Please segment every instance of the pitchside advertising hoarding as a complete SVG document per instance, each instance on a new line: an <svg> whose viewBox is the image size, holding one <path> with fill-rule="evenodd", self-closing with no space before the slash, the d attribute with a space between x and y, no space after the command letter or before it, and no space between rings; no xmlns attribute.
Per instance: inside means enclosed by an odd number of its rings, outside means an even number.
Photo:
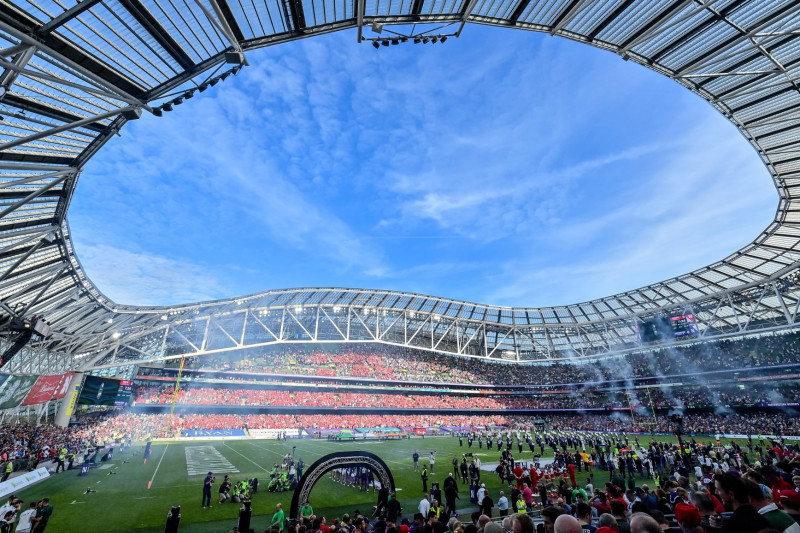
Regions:
<svg viewBox="0 0 800 533"><path fill-rule="evenodd" d="M38 376L24 376L12 375L7 377L0 388L0 410L13 408L18 406L27 396L38 379Z"/></svg>
<svg viewBox="0 0 800 533"><path fill-rule="evenodd" d="M48 376L40 376L30 391L21 404L23 406L40 404L45 403L53 399L61 399L66 395L71 381L74 374L70 373L63 374Z"/></svg>

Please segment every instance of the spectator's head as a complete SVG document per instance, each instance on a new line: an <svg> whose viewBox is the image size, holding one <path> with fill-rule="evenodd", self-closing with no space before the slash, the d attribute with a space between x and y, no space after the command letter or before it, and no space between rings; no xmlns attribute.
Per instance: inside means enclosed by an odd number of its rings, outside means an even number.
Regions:
<svg viewBox="0 0 800 533"><path fill-rule="evenodd" d="M649 511L648 514L658 523L662 530L669 529L669 521L665 517L664 513L659 510L655 509Z"/></svg>
<svg viewBox="0 0 800 533"><path fill-rule="evenodd" d="M567 514L562 514L556 518L553 529L555 533L582 533L582 526L575 518Z"/></svg>
<svg viewBox="0 0 800 533"><path fill-rule="evenodd" d="M532 519L526 514L519 514L514 516L513 533L534 533L534 527Z"/></svg>
<svg viewBox="0 0 800 533"><path fill-rule="evenodd" d="M580 520L585 522L590 523L592 518L592 508L588 504L584 503L578 503L576 506L576 517Z"/></svg>
<svg viewBox="0 0 800 533"><path fill-rule="evenodd" d="M627 507L625 503L619 500L611 500L610 505L611 513L618 519L625 519L627 515Z"/></svg>
<svg viewBox="0 0 800 533"><path fill-rule="evenodd" d="M740 477L731 473L725 473L715 476L715 484L716 492L721 501L728 507L735 509L740 505L748 504L748 496L746 488Z"/></svg>
<svg viewBox="0 0 800 533"><path fill-rule="evenodd" d="M631 533L661 533L662 531L657 521L648 514L643 512L635 512L630 519L630 525Z"/></svg>
<svg viewBox="0 0 800 533"><path fill-rule="evenodd" d="M702 531L702 519L699 511L695 506L683 503L678 503L675 507L675 518L683 532L687 533L697 531Z"/></svg>
<svg viewBox="0 0 800 533"><path fill-rule="evenodd" d="M565 514L565 510L561 507L555 506L549 506L542 510L541 515L546 533L554 533L555 522L558 517Z"/></svg>
<svg viewBox="0 0 800 533"><path fill-rule="evenodd" d="M604 513L599 516L598 523L598 531L604 527L612 529L614 531L619 531L619 526L615 517L611 514L607 513Z"/></svg>
<svg viewBox="0 0 800 533"><path fill-rule="evenodd" d="M489 521L484 527L484 533L503 533L503 530L499 523Z"/></svg>
<svg viewBox="0 0 800 533"><path fill-rule="evenodd" d="M793 490L784 490L780 492L780 502L784 509L791 514L800 514L800 493Z"/></svg>

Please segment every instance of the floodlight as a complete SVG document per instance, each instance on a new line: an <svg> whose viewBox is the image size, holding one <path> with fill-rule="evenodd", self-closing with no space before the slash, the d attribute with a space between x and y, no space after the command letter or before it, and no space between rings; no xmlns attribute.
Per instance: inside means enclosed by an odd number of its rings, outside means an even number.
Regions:
<svg viewBox="0 0 800 533"><path fill-rule="evenodd" d="M154 116L161 117L163 116L163 112L161 108L155 108L151 111Z"/></svg>
<svg viewBox="0 0 800 533"><path fill-rule="evenodd" d="M429 40L429 38L428 37L424 37L423 40L423 44L428 44Z"/></svg>
<svg viewBox="0 0 800 533"><path fill-rule="evenodd" d="M169 112L173 110L173 103L171 102L169 102L161 106L163 110L164 111Z"/></svg>
<svg viewBox="0 0 800 533"><path fill-rule="evenodd" d="M438 36L434 36L432 39L433 44L438 42Z"/></svg>
<svg viewBox="0 0 800 533"><path fill-rule="evenodd" d="M389 40L387 39L385 39L380 43L384 46L389 46Z"/></svg>
<svg viewBox="0 0 800 533"><path fill-rule="evenodd" d="M380 47L380 44L376 41L372 41L372 45L377 49L381 48Z"/></svg>
<svg viewBox="0 0 800 533"><path fill-rule="evenodd" d="M442 36L440 40L441 43L443 43L447 40L447 36Z"/></svg>
<svg viewBox="0 0 800 533"><path fill-rule="evenodd" d="M395 38L391 40L391 44L394 45L399 45L400 41L399 38Z"/></svg>
<svg viewBox="0 0 800 533"><path fill-rule="evenodd" d="M414 44L418 44L422 41L421 38L417 37L415 37L414 40Z"/></svg>

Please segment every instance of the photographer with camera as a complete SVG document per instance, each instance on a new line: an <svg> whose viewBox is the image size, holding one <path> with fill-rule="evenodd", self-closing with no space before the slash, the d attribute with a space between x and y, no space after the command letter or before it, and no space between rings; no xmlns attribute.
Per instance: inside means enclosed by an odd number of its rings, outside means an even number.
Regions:
<svg viewBox="0 0 800 533"><path fill-rule="evenodd" d="M212 476L212 472L208 472L208 475L205 477L203 487L203 493L202 506L204 509L211 508L211 489L212 485L215 481L215 477Z"/></svg>

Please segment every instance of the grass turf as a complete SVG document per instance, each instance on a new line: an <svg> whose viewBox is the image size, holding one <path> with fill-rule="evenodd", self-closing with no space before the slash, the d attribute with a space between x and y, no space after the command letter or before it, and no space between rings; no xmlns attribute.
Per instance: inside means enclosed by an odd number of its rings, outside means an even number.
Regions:
<svg viewBox="0 0 800 533"><path fill-rule="evenodd" d="M163 533L167 515L173 505L181 505L181 530L200 533L226 532L237 523L239 504L218 504L217 490L223 476L215 472L217 480L212 490L212 509L201 509L203 475L188 476L185 450L187 446L211 445L240 471L230 475L234 481L258 477L261 489L252 497L253 519L251 525L258 533L266 528L277 503L281 502L288 516L292 493L270 493L266 491L271 468L296 446L295 457L303 459L307 468L323 455L337 451L362 450L376 454L384 460L392 471L405 515L413 514L422 495L420 474L413 471L412 455L416 449L420 455L420 468L428 463L428 452L435 450L437 459L434 473L430 475L429 483L443 480L452 470L452 457L469 451L480 457L483 463L498 463L500 454L495 446L491 451L459 445L455 437L422 438L412 440L336 442L306 439L285 441L263 440L180 442L152 445L152 456L143 464L144 446L136 446L122 453L116 452L106 468L92 470L86 477L77 477L78 469L55 475L16 495L27 502L49 497L55 509L47 531L68 531ZM335 483L327 475L313 487L311 502L316 514L331 517L358 509L363 513L370 513L376 500L375 492L364 493L355 488ZM481 476L496 502L499 491L508 488L501 485L497 474L483 471ZM459 509L471 507L467 490L460 485ZM608 479L608 472L594 470L594 486L602 486ZM526 448L517 460L530 461L534 455ZM582 486L586 483L587 473L577 473L577 482ZM653 480L637 480L637 485L647 481L653 487ZM88 486L97 493L84 494ZM552 450L546 450L545 457L552 457ZM673 441L666 437L658 437L659 441ZM643 445L648 438L639 438Z"/></svg>

